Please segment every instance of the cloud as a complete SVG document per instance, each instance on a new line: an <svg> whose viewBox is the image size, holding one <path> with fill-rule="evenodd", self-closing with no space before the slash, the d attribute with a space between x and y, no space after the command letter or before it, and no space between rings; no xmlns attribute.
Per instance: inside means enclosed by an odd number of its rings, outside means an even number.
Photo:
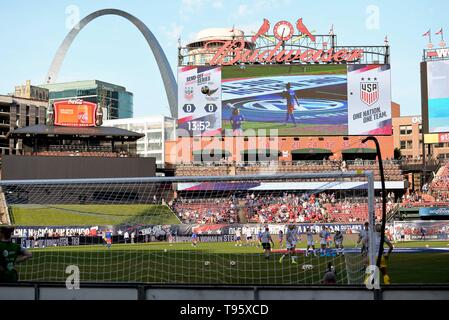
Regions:
<svg viewBox="0 0 449 320"><path fill-rule="evenodd" d="M216 10L221 10L224 6L223 0L181 0L181 7L179 11L181 18L185 20L189 20L192 15L196 15L206 10L210 10L212 8Z"/></svg>
<svg viewBox="0 0 449 320"><path fill-rule="evenodd" d="M164 26L160 28L162 33L164 34L166 41L166 45L170 47L171 46L177 45L178 40L181 36L184 29L184 26L176 24L177 23L171 23L169 27Z"/></svg>
<svg viewBox="0 0 449 320"><path fill-rule="evenodd" d="M237 12L238 15L240 16L244 16L248 14L249 13L249 9L248 5L241 4L243 5L239 5Z"/></svg>
<svg viewBox="0 0 449 320"><path fill-rule="evenodd" d="M237 10L238 16L256 15L262 12L266 12L279 9L283 7L291 5L291 0L254 0L247 4L242 4L238 6Z"/></svg>

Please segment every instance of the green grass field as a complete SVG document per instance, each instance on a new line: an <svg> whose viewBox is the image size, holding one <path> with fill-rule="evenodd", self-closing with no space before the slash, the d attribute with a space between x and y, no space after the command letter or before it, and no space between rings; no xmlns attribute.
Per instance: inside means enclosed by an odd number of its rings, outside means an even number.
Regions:
<svg viewBox="0 0 449 320"><path fill-rule="evenodd" d="M83 226L133 224L179 224L180 222L171 210L167 206L147 205L48 205L44 206L36 205L17 205L11 207L11 216L13 224L23 226Z"/></svg>
<svg viewBox="0 0 449 320"><path fill-rule="evenodd" d="M254 130L254 136L257 136L259 134L258 130L278 130L278 136L293 136L298 135L298 131L304 136L312 136L321 135L324 133L331 135L346 135L348 130L347 125L318 125L299 124L296 128L291 122L286 125L281 123L269 122L245 122L241 125L243 130ZM232 128L229 120L223 120L223 129L231 130ZM245 131L245 135L251 135L250 132Z"/></svg>
<svg viewBox="0 0 449 320"><path fill-rule="evenodd" d="M302 254L298 254L298 265L293 265L287 258L282 265L278 261L281 254L273 254L270 260L265 259L260 248L254 247L235 247L234 243L200 243L196 248L188 244L149 243L143 244L113 245L111 249L101 246L34 249L33 259L17 267L22 281L39 281L64 282L67 276L65 272L67 266L74 265L79 266L82 282L123 283L206 284L288 285L292 284L305 285L319 284L328 263L331 262L336 266L339 284L348 284L348 279L363 278L363 267L358 254L348 254L344 257L306 257ZM393 284L449 284L449 253L393 253L389 262L389 272ZM398 243L395 247L421 247L427 244L431 247L447 247L447 242L421 243ZM301 267L306 264L313 265L313 270L305 271ZM354 247L354 241L347 240L346 247ZM230 265L231 260L236 262L235 266ZM304 248L304 242L297 247Z"/></svg>
<svg viewBox="0 0 449 320"><path fill-rule="evenodd" d="M347 70L346 66L340 65L309 65L305 66L297 65L265 65L261 66L249 66L242 70L239 66L230 66L222 68L222 77L224 80L229 79L252 78L272 76L304 75L336 74L346 74Z"/></svg>

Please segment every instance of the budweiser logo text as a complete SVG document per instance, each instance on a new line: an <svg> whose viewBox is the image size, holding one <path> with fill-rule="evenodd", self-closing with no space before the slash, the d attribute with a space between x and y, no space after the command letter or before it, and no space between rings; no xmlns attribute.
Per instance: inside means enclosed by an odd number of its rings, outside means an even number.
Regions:
<svg viewBox="0 0 449 320"><path fill-rule="evenodd" d="M204 49L209 52L216 51L214 56L210 63L212 65L232 65L238 63L280 63L303 62L320 62L324 63L331 62L353 62L363 57L363 49L348 50L344 49L336 51L334 49L324 50L318 50L310 49L302 51L300 50L281 50L283 42L279 42L273 49L261 51L257 49L253 51L245 48L245 40L239 40L219 41L215 40L206 43ZM222 46L216 50L218 42Z"/></svg>

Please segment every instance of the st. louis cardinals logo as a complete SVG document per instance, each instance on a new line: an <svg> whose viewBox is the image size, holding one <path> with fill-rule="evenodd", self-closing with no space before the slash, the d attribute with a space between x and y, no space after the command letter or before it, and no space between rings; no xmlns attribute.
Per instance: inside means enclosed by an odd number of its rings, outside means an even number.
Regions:
<svg viewBox="0 0 449 320"><path fill-rule="evenodd" d="M362 78L361 85L360 95L361 101L368 105L369 106L371 106L377 102L378 102L379 98L379 83L376 78L371 79L371 78L366 79Z"/></svg>
<svg viewBox="0 0 449 320"><path fill-rule="evenodd" d="M273 32L276 38L282 41L287 41L292 38L294 30L292 24L286 21L279 21L274 27ZM302 37L308 37L314 42L316 41L316 37L311 33L307 27L303 22L303 18L297 19L296 25L297 29L300 33ZM252 42L254 42L261 37L265 36L270 30L271 24L269 20L265 19L262 25L259 29L257 33L251 38Z"/></svg>

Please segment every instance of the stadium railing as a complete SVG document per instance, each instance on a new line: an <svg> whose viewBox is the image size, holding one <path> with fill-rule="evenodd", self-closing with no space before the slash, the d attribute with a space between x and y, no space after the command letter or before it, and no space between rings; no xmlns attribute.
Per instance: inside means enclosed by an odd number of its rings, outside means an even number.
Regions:
<svg viewBox="0 0 449 320"><path fill-rule="evenodd" d="M18 284L0 285L0 300L182 300L186 301L213 300L244 301L299 300L419 300L449 300L449 285L398 285L382 286L380 292L368 291L365 286L232 286L164 285L118 284L111 285L83 283L79 290L69 290L64 285L49 283L22 283Z"/></svg>

